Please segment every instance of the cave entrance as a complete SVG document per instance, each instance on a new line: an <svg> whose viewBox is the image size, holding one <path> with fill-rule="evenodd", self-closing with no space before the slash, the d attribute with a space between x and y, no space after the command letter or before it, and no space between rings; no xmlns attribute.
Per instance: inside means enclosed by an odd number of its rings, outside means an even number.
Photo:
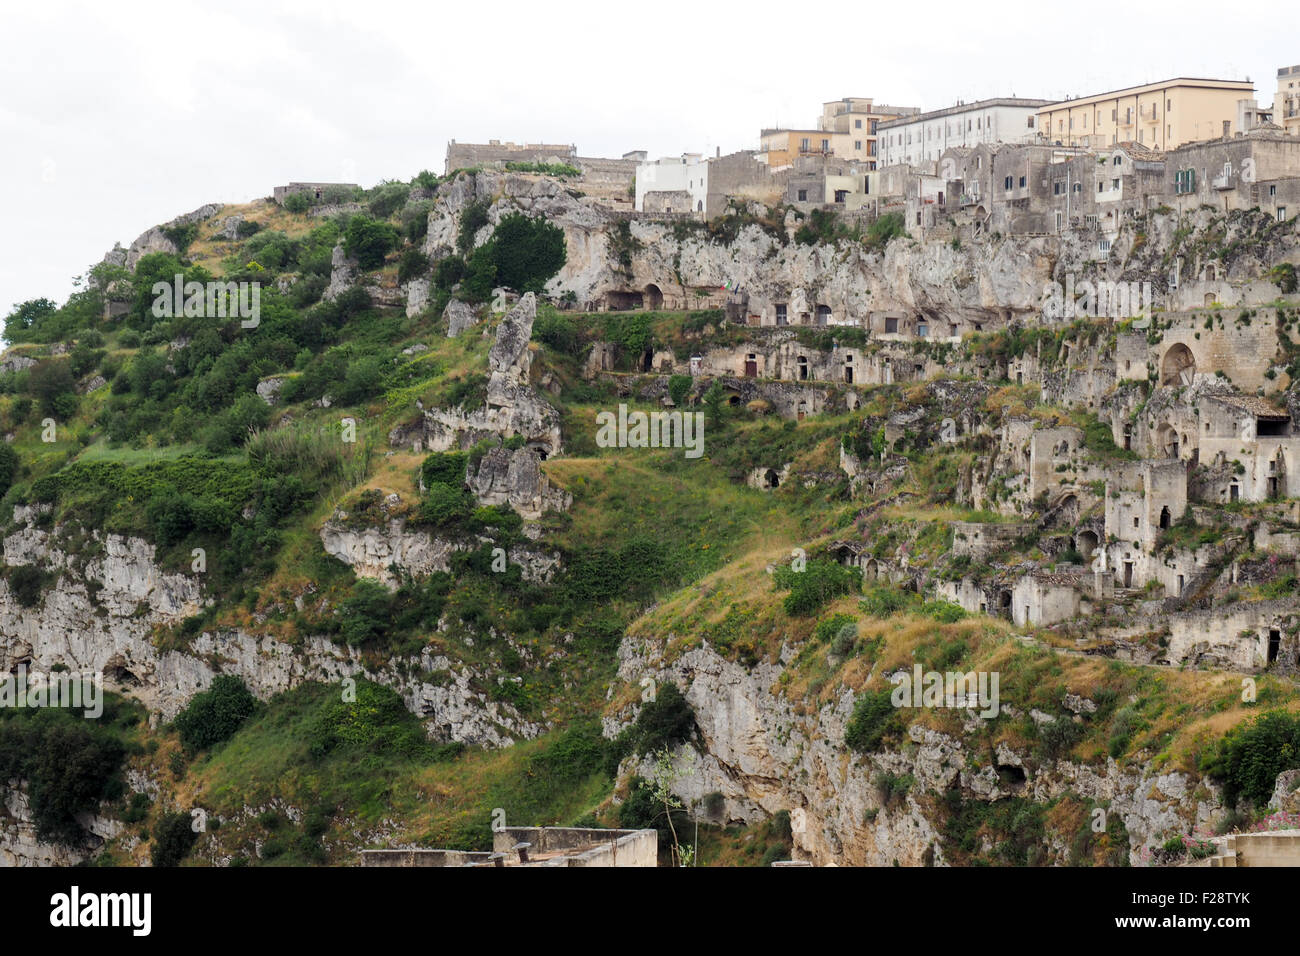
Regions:
<svg viewBox="0 0 1300 956"><path fill-rule="evenodd" d="M644 288L643 299L646 308L652 311L660 311L663 307L663 296L662 292L658 286L654 284L649 284Z"/></svg>
<svg viewBox="0 0 1300 956"><path fill-rule="evenodd" d="M808 360L805 356L800 356L797 361L798 379L802 381L808 380L809 376L809 367Z"/></svg>
<svg viewBox="0 0 1300 956"><path fill-rule="evenodd" d="M1276 661L1279 652L1281 639L1281 633L1279 629L1274 628L1269 630L1268 638L1267 659L1267 664L1271 665Z"/></svg>
<svg viewBox="0 0 1300 956"><path fill-rule="evenodd" d="M1168 507L1164 506L1160 512L1159 521L1159 529L1168 529L1171 525L1171 515Z"/></svg>
<svg viewBox="0 0 1300 956"><path fill-rule="evenodd" d="M778 488L780 484L779 477L775 470L769 468L764 472L763 479L763 487L771 489Z"/></svg>

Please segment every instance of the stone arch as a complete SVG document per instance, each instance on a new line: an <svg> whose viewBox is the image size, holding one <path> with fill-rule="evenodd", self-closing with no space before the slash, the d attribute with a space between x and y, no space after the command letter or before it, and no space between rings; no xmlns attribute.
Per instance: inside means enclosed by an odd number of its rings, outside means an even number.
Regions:
<svg viewBox="0 0 1300 956"><path fill-rule="evenodd" d="M1159 453L1168 458L1179 458L1180 446L1178 431L1167 422L1160 425L1156 432L1156 448Z"/></svg>
<svg viewBox="0 0 1300 956"><path fill-rule="evenodd" d="M655 284L651 283L646 286L643 293L643 301L646 309L653 311L657 311L662 310L664 301L661 289Z"/></svg>
<svg viewBox="0 0 1300 956"><path fill-rule="evenodd" d="M1196 364L1194 356L1190 349L1184 344L1179 343L1174 345L1166 351L1161 363L1161 385L1192 385L1196 371Z"/></svg>
<svg viewBox="0 0 1300 956"><path fill-rule="evenodd" d="M1083 530L1077 535L1075 541L1075 548L1083 558L1087 559L1091 557L1095 551L1099 542L1097 534L1090 530Z"/></svg>

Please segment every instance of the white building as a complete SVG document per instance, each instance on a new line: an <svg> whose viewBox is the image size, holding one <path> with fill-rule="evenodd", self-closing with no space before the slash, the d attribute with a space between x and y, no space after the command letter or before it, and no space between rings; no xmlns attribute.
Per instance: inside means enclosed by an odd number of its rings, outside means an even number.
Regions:
<svg viewBox="0 0 1300 956"><path fill-rule="evenodd" d="M647 197L649 193L650 212L705 212L708 190L708 164L699 153L685 153L678 157L667 157L639 164L636 171L635 188L635 210L647 211Z"/></svg>
<svg viewBox="0 0 1300 956"><path fill-rule="evenodd" d="M1013 98L994 98L967 104L959 103L955 106L882 123L878 127L878 149L881 167L906 163L915 166L938 160L945 149L960 146L971 147L984 143L1015 143L1032 141L1035 133L1036 113L1050 100Z"/></svg>

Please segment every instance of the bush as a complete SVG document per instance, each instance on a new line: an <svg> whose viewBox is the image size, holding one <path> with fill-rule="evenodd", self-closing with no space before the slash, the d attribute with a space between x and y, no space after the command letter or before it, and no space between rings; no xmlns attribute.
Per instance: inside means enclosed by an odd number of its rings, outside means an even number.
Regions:
<svg viewBox="0 0 1300 956"><path fill-rule="evenodd" d="M804 571L798 572L788 565L778 568L774 575L776 586L791 590L782 603L786 613L792 616L809 616L837 597L858 591L861 584L861 574L857 569L844 566L830 559L815 559L808 561Z"/></svg>
<svg viewBox="0 0 1300 956"><path fill-rule="evenodd" d="M1271 798L1277 777L1283 771L1300 767L1300 718L1282 710L1263 714L1230 730L1219 742L1215 749L1202 758L1202 770L1223 784L1225 804L1233 808L1242 796L1256 807L1264 807Z"/></svg>
<svg viewBox="0 0 1300 956"><path fill-rule="evenodd" d="M540 293L547 282L560 271L566 260L566 244L563 230L542 218L530 218L516 212L501 219L485 247L490 248L495 267L496 282L519 292L531 291Z"/></svg>
<svg viewBox="0 0 1300 956"><path fill-rule="evenodd" d="M693 384L693 378L688 375L673 375L669 377L668 387L669 395L675 406L683 406Z"/></svg>
<svg viewBox="0 0 1300 956"><path fill-rule="evenodd" d="M373 220L363 216L356 216L349 222L344 239L344 250L347 255L357 260L360 267L365 270L377 269L382 265L386 256L396 245L398 238L396 229L389 224Z"/></svg>
<svg viewBox="0 0 1300 956"><path fill-rule="evenodd" d="M851 749L860 753L868 754L877 751L887 737L895 736L903 731L905 725L898 709L893 705L891 689L885 689L878 691L864 693L856 703L845 732L845 744Z"/></svg>
<svg viewBox="0 0 1300 956"><path fill-rule="evenodd" d="M9 490L19 470L19 458L12 446L6 443L0 442L0 497Z"/></svg>
<svg viewBox="0 0 1300 956"><path fill-rule="evenodd" d="M446 484L436 483L428 486L421 507L421 514L425 521L440 527L449 525L470 514L471 510L470 501L463 488L456 488Z"/></svg>
<svg viewBox="0 0 1300 956"><path fill-rule="evenodd" d="M403 252L399 261L398 276L398 284L405 284L415 279L424 277L429 269L429 261L418 246L408 246Z"/></svg>
<svg viewBox="0 0 1300 956"><path fill-rule="evenodd" d="M462 486L465 480L467 456L464 452L452 452L442 453L436 452L429 455L421 465L421 475L426 488L436 484L444 484L454 488Z"/></svg>
<svg viewBox="0 0 1300 956"><path fill-rule="evenodd" d="M1083 737L1083 727L1069 718L1059 717L1055 720L1038 726L1039 752L1043 757L1054 760L1064 758Z"/></svg>
<svg viewBox="0 0 1300 956"><path fill-rule="evenodd" d="M285 197L282 203L283 208L292 213L301 215L304 214L311 208L313 201L311 194L307 192L297 192Z"/></svg>
<svg viewBox="0 0 1300 956"><path fill-rule="evenodd" d="M197 693L177 716L175 722L183 747L191 752L210 747L233 736L245 720L255 712L258 703L241 678L229 674L215 677L209 690Z"/></svg>
<svg viewBox="0 0 1300 956"><path fill-rule="evenodd" d="M642 755L666 748L671 749L691 738L695 731L695 717L693 709L675 683L665 682L658 690L654 700L645 703L630 731L627 742L632 752Z"/></svg>
<svg viewBox="0 0 1300 956"><path fill-rule="evenodd" d="M11 566L5 573L11 593L20 606L26 608L35 608L40 604L41 598L50 576L34 564Z"/></svg>
<svg viewBox="0 0 1300 956"><path fill-rule="evenodd" d="M457 239L457 248L462 257L467 256L474 248L474 239L479 230L488 224L488 211L491 204L490 199L485 197L473 200L464 206L461 213Z"/></svg>
<svg viewBox="0 0 1300 956"><path fill-rule="evenodd" d="M199 836L193 829L190 815L183 812L165 814L155 826L151 859L153 867L176 867L187 856Z"/></svg>
<svg viewBox="0 0 1300 956"><path fill-rule="evenodd" d="M311 750L316 758L339 748L364 751L374 754L395 754L409 757L426 755L431 749L419 719L408 711L400 696L390 688L364 680L357 683L354 701L338 700L325 707L315 725Z"/></svg>

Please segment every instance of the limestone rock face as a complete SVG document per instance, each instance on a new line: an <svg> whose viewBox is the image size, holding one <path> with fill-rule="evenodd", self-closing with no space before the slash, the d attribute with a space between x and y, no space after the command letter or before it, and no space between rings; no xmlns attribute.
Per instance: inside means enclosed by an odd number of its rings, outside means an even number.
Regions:
<svg viewBox="0 0 1300 956"><path fill-rule="evenodd" d="M504 317L498 329L495 341L489 353L489 372L506 374L521 384L527 384L531 357L528 346L536 314L536 296L530 292L522 296L519 301Z"/></svg>
<svg viewBox="0 0 1300 956"><path fill-rule="evenodd" d="M443 314L448 323L447 336L452 339L477 324L479 320L478 315L472 306L453 298L445 308Z"/></svg>
<svg viewBox="0 0 1300 956"><path fill-rule="evenodd" d="M399 581L390 568L395 566L415 575L426 575L436 571L449 571L449 556L457 549L448 541L434 538L428 531L407 530L402 519L393 519L383 525L352 529L336 521L329 521L322 527L321 539L326 552L352 566L357 575L377 579L393 589Z"/></svg>
<svg viewBox="0 0 1300 956"><path fill-rule="evenodd" d="M793 702L779 693L781 673L796 651L786 646L777 662L762 660L751 669L723 658L707 645L691 649L669 663L663 662L663 643L627 637L620 647L619 681L638 687L644 678L677 683L693 707L704 747L681 745L674 754L674 765L684 772L673 788L688 806L715 791L724 794L724 821L755 822L781 810L798 811L802 823L793 833L796 857L821 865L922 865L930 853L936 865L946 865L939 836L940 822L929 815L935 797L956 786L967 799L995 800L1012 795L1046 802L1069 791L1109 803L1112 812L1121 814L1130 839L1130 861L1137 862L1141 848L1156 845L1169 832L1207 823L1222 804L1214 784L1179 773L1161 773L1145 765L1051 763L1034 771L1035 763L1005 744L996 751L997 763L1026 771L1025 782L1004 781L992 764L972 771L980 745L915 724L909 727L910 747L863 756L848 751L842 742L857 697L847 688L814 712L798 714ZM915 783L906 797L890 806L883 803L872 780L879 773L914 776ZM635 716L635 704L604 718L605 734L612 737ZM627 761L621 771L649 775L653 769L645 759L636 768ZM967 729L976 730L978 718L970 717Z"/></svg>
<svg viewBox="0 0 1300 956"><path fill-rule="evenodd" d="M359 267L356 261L346 257L341 244L334 247L331 259L331 274L330 281L322 297L325 301L332 301L356 284L359 273Z"/></svg>
<svg viewBox="0 0 1300 956"><path fill-rule="evenodd" d="M406 292L406 314L408 318L417 315L429 304L430 283L428 279L418 278L411 281L405 286Z"/></svg>
<svg viewBox="0 0 1300 956"><path fill-rule="evenodd" d="M258 383L255 389L257 395L269 405L274 405L278 400L280 391L286 379L283 377L272 377Z"/></svg>
<svg viewBox="0 0 1300 956"><path fill-rule="evenodd" d="M461 408L425 410L420 420L411 425L397 427L389 435L390 444L413 446L416 441L432 452L469 448L484 438L521 436L529 447L544 457L561 452L560 414L528 382L532 355L529 342L536 313L536 297L529 293L502 319L489 354L489 378L484 406L471 410Z"/></svg>
<svg viewBox="0 0 1300 956"><path fill-rule="evenodd" d="M236 674L262 700L305 681L337 681L344 677L365 677L393 688L423 720L431 736L485 746L501 746L538 735L542 726L520 718L510 705L493 701L472 689L486 679L429 652L368 665L357 650L311 635L294 645L237 628L200 633L185 648L161 651L153 644L152 629L194 615L207 603L199 574L165 572L156 565L154 546L138 538L94 534L74 552L65 550L57 529L52 533L31 525L40 508L19 508L14 513L20 527L3 540L7 565L34 564L61 571L59 586L44 593L37 608L20 607L5 581L0 580L0 670L9 671L23 663L34 671L49 671L56 663L76 672L103 674L105 689L130 695L169 720L218 673ZM361 567L376 573L385 551L417 568L438 568L438 544L411 538L393 544L391 527L372 536L361 534L354 539L332 538L335 553L370 555ZM548 559L544 551L525 548L517 561L544 576ZM446 671L444 677L427 683L420 675Z"/></svg>
<svg viewBox="0 0 1300 956"><path fill-rule="evenodd" d="M173 228L205 221L214 216L223 206L218 203L208 203L189 213L179 216L165 224L153 227L140 235L129 247L122 263L128 270L134 270L140 258L153 252L180 253L175 245L164 233L164 229ZM110 261L110 257L115 257L116 249L105 256L105 261Z"/></svg>
<svg viewBox="0 0 1300 956"><path fill-rule="evenodd" d="M552 487L540 468L540 455L528 447L511 450L500 447L488 451L483 457L476 472L467 480L470 489L484 506L508 504L523 517L536 520L547 510L567 510L572 503L572 496L560 489Z"/></svg>

